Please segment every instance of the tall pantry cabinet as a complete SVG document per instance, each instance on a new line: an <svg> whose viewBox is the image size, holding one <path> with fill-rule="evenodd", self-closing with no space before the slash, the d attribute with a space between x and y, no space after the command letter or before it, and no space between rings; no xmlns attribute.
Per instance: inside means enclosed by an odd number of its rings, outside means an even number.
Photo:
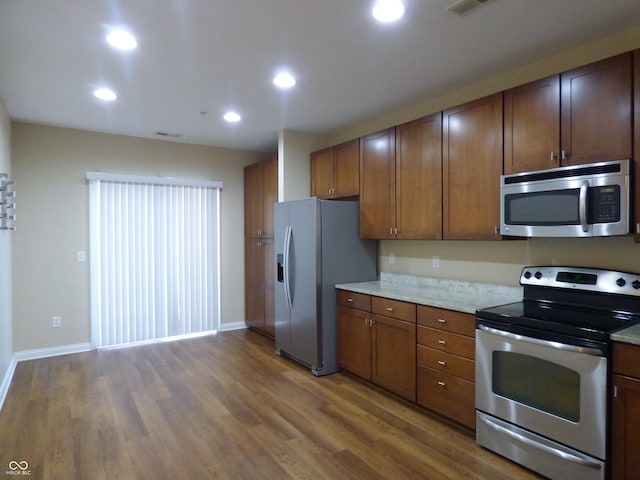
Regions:
<svg viewBox="0 0 640 480"><path fill-rule="evenodd" d="M270 337L274 337L275 333L274 288L274 204L277 200L278 171L277 157L273 156L261 162L244 167L245 248L245 320L248 326Z"/></svg>

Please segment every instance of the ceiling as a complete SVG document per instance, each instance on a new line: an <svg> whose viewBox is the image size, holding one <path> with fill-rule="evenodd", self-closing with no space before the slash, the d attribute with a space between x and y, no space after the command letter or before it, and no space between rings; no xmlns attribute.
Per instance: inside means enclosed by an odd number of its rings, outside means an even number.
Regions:
<svg viewBox="0 0 640 480"><path fill-rule="evenodd" d="M457 0L405 0L406 15L394 24L379 24L371 14L372 0L0 0L0 94L13 120L151 138L162 138L156 132L181 135L175 141L263 151L275 151L279 130L290 129L320 133L409 106L569 48L640 24L640 0L492 0L461 17L445 9ZM138 37L138 49L128 52L114 51L104 40L108 26L125 25ZM297 78L297 86L287 91L276 90L271 79L279 68L288 68ZM92 97L94 88L108 84L118 93L118 100L108 104ZM231 107L242 115L241 123L228 124L221 117Z"/></svg>

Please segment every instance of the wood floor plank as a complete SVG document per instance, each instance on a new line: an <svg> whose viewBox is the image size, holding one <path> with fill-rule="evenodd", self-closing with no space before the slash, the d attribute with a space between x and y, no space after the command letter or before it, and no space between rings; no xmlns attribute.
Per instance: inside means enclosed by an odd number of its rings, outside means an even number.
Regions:
<svg viewBox="0 0 640 480"><path fill-rule="evenodd" d="M534 480L540 477L476 445L471 433L349 375L341 373L316 378L305 367L275 355L273 341L250 331L235 331L190 340L92 352L18 363L5 404L0 414L0 472L12 461L27 461L33 478L48 480L174 479L321 480L408 480L415 479L444 480Z"/></svg>

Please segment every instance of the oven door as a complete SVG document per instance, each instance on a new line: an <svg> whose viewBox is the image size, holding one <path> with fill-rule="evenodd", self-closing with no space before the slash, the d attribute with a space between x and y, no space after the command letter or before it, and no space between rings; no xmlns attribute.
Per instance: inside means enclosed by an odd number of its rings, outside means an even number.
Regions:
<svg viewBox="0 0 640 480"><path fill-rule="evenodd" d="M607 358L599 350L526 337L483 325L479 322L476 338L476 406L478 410L603 460L606 456L607 420Z"/></svg>

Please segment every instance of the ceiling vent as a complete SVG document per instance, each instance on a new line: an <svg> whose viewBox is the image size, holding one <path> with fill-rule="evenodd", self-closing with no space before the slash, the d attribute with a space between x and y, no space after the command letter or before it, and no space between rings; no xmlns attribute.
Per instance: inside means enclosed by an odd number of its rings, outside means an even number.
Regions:
<svg viewBox="0 0 640 480"><path fill-rule="evenodd" d="M158 131L154 133L156 134L154 135L160 136L174 138L178 138L182 137L182 135L177 133L172 133L160 131Z"/></svg>
<svg viewBox="0 0 640 480"><path fill-rule="evenodd" d="M491 0L460 0L446 8L449 11L455 13L459 15L463 15L485 4Z"/></svg>

